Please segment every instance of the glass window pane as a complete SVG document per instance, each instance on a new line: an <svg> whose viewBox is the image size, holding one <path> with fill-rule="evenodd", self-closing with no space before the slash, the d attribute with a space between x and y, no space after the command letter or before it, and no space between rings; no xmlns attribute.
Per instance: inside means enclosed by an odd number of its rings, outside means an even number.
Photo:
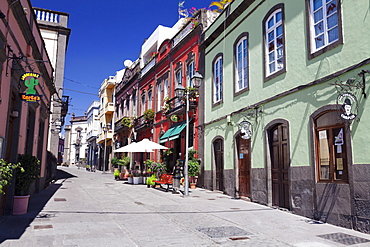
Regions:
<svg viewBox="0 0 370 247"><path fill-rule="evenodd" d="M319 48L324 45L324 36L322 35L316 38L315 39L316 48Z"/></svg>
<svg viewBox="0 0 370 247"><path fill-rule="evenodd" d="M321 7L322 7L322 0L314 0L313 3L314 10L316 10Z"/></svg>
<svg viewBox="0 0 370 247"><path fill-rule="evenodd" d="M277 13L276 16L276 22L278 22L282 20L282 12L281 11Z"/></svg>
<svg viewBox="0 0 370 247"><path fill-rule="evenodd" d="M280 57L277 61L277 69L279 70L283 68L283 59L281 58Z"/></svg>
<svg viewBox="0 0 370 247"><path fill-rule="evenodd" d="M323 33L323 22L321 22L315 25L315 34L316 36L322 33Z"/></svg>
<svg viewBox="0 0 370 247"><path fill-rule="evenodd" d="M272 53L269 54L269 63L273 62L275 60L275 56L273 51Z"/></svg>
<svg viewBox="0 0 370 247"><path fill-rule="evenodd" d="M278 37L282 35L283 31L282 25L279 25L276 29L276 36Z"/></svg>
<svg viewBox="0 0 370 247"><path fill-rule="evenodd" d="M277 52L277 57L280 58L283 56L283 47L282 47L278 49Z"/></svg>
<svg viewBox="0 0 370 247"><path fill-rule="evenodd" d="M336 26L335 28L329 31L328 34L328 39L329 43L333 42L337 40L338 40L338 29Z"/></svg>
<svg viewBox="0 0 370 247"><path fill-rule="evenodd" d="M269 52L273 51L275 49L274 42L270 42L272 43L269 43Z"/></svg>
<svg viewBox="0 0 370 247"><path fill-rule="evenodd" d="M334 14L329 17L328 16L327 23L327 28L330 29L338 24L338 17L336 12L335 14Z"/></svg>
<svg viewBox="0 0 370 247"><path fill-rule="evenodd" d="M281 47L283 44L283 40L281 35L278 39L277 37L277 47Z"/></svg>
<svg viewBox="0 0 370 247"><path fill-rule="evenodd" d="M274 24L274 19L272 16L268 21L268 29L272 27Z"/></svg>
<svg viewBox="0 0 370 247"><path fill-rule="evenodd" d="M320 10L314 13L314 23L316 23L322 20L323 18L323 11L321 8Z"/></svg>
<svg viewBox="0 0 370 247"><path fill-rule="evenodd" d="M269 66L269 70L271 74L272 73L275 71L275 63L271 63Z"/></svg>
<svg viewBox="0 0 370 247"><path fill-rule="evenodd" d="M336 1L333 1L325 6L327 6L327 15L331 15L329 14L333 13L337 11L337 8Z"/></svg>
<svg viewBox="0 0 370 247"><path fill-rule="evenodd" d="M274 38L274 30L272 30L272 31L268 33L268 42L271 42Z"/></svg>

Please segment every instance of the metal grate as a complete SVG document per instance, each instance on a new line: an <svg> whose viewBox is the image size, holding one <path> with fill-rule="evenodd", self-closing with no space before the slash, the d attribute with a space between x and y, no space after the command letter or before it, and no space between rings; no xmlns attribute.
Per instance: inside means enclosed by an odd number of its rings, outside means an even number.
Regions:
<svg viewBox="0 0 370 247"><path fill-rule="evenodd" d="M329 240L346 245L350 245L362 243L370 242L370 240L368 239L363 238L343 233L333 233L331 234L317 235L317 237L323 238Z"/></svg>
<svg viewBox="0 0 370 247"><path fill-rule="evenodd" d="M223 227L219 227L201 228L197 228L198 231L212 238L223 238L227 237L229 238L237 236L251 235L249 234L252 234L244 230L234 226L225 226Z"/></svg>

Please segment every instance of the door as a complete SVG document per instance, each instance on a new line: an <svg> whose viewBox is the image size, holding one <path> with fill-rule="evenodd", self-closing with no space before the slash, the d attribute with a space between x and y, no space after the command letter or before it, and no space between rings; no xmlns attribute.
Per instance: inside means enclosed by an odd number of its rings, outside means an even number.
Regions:
<svg viewBox="0 0 370 247"><path fill-rule="evenodd" d="M215 170L216 168L215 175L215 190L223 191L224 190L223 173L223 166L224 168L223 159L223 141L220 139L216 140L215 139L213 146L214 146L215 164Z"/></svg>
<svg viewBox="0 0 370 247"><path fill-rule="evenodd" d="M288 176L289 164L288 143L288 139L287 126L284 124L279 124L271 129L269 138L270 142L271 158L272 186L272 204L279 207L288 208L289 210L289 189Z"/></svg>
<svg viewBox="0 0 370 247"><path fill-rule="evenodd" d="M250 190L251 192L250 185L250 139L244 139L239 136L238 138L237 136L238 157L238 167L239 189L239 195L245 197L250 197Z"/></svg>

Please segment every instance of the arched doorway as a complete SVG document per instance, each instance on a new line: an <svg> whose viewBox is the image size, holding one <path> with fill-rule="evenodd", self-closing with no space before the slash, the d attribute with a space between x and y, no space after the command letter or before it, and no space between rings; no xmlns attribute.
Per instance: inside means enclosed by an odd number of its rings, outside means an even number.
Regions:
<svg viewBox="0 0 370 247"><path fill-rule="evenodd" d="M289 141L288 128L286 123L275 123L272 127L268 129L268 142L270 154L271 175L272 205L284 208L290 209L289 198L289 167L290 163L289 152Z"/></svg>
<svg viewBox="0 0 370 247"><path fill-rule="evenodd" d="M215 165L214 166L214 183L213 181L214 186L214 190L224 191L224 177L223 172L224 174L224 168L223 145L223 141L220 137L219 139L217 139L213 142L214 160Z"/></svg>
<svg viewBox="0 0 370 247"><path fill-rule="evenodd" d="M251 159L250 155L251 151L251 143L250 139L244 139L241 135L237 135L236 140L237 147L238 173L238 182L239 188L238 186L239 196L242 197L250 197L251 191L250 179Z"/></svg>

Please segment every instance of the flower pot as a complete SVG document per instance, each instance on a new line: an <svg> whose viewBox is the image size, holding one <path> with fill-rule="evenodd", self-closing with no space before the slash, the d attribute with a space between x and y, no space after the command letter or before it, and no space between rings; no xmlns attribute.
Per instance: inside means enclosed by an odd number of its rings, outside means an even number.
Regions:
<svg viewBox="0 0 370 247"><path fill-rule="evenodd" d="M128 183L131 184L133 183L133 177L128 177Z"/></svg>
<svg viewBox="0 0 370 247"><path fill-rule="evenodd" d="M143 177L139 177L139 184L143 184Z"/></svg>
<svg viewBox="0 0 370 247"><path fill-rule="evenodd" d="M139 184L140 177L133 177L133 184Z"/></svg>
<svg viewBox="0 0 370 247"><path fill-rule="evenodd" d="M142 177L142 184L146 184L147 177Z"/></svg>
<svg viewBox="0 0 370 247"><path fill-rule="evenodd" d="M14 196L13 206L13 210L12 214L15 215L22 215L27 213L28 203L30 195L25 195L27 196Z"/></svg>
<svg viewBox="0 0 370 247"><path fill-rule="evenodd" d="M196 189L196 183L190 183L190 188L192 189Z"/></svg>

